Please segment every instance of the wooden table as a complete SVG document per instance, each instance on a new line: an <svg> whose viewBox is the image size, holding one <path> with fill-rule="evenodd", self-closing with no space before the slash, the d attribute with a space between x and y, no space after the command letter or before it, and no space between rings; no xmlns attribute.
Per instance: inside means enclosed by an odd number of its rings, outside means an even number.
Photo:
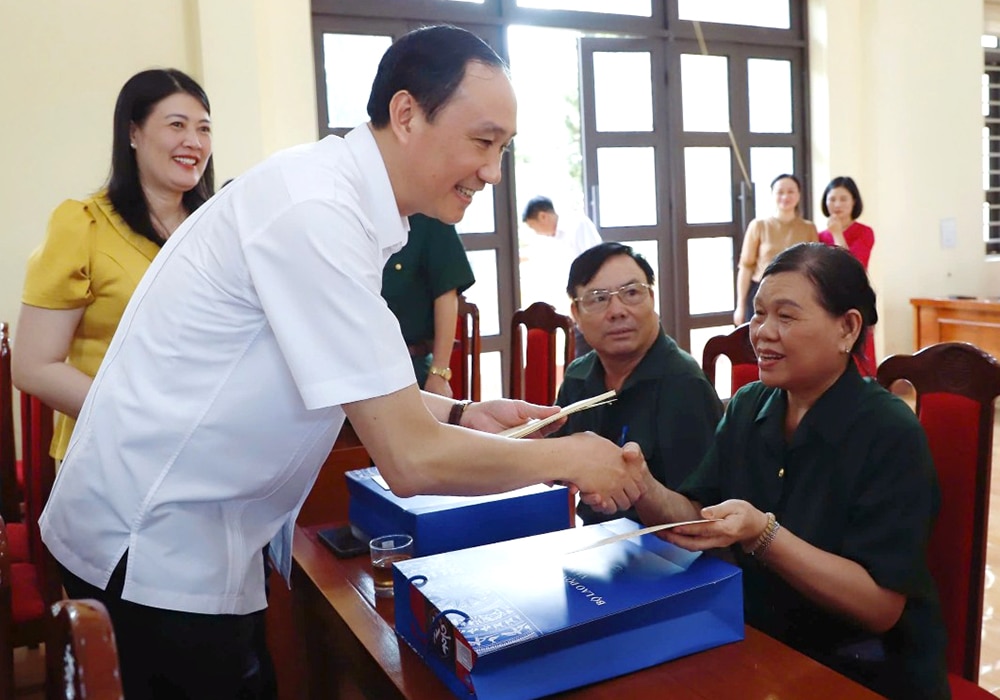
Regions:
<svg viewBox="0 0 1000 700"><path fill-rule="evenodd" d="M393 630L394 608L392 599L376 599L367 557L339 560L317 540L315 527L298 527L295 535L292 591L297 622L302 633L305 650L307 692L303 698L404 698L410 700L440 700L452 697L446 687ZM748 626L744 640L554 696L579 700L618 700L629 697L668 697L672 700L717 700L736 697L747 700L792 700L802 698L813 700L845 700L880 697L852 681Z"/></svg>
<svg viewBox="0 0 1000 700"><path fill-rule="evenodd" d="M915 351L939 342L960 341L971 343L1000 359L1000 301L993 299L914 298L910 300L914 310L914 327Z"/></svg>

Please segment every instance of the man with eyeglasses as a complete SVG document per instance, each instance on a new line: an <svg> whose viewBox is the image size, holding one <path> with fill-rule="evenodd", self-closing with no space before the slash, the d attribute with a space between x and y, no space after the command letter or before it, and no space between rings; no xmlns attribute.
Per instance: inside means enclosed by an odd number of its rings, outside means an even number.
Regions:
<svg viewBox="0 0 1000 700"><path fill-rule="evenodd" d="M721 402L696 361L662 330L653 302L654 272L646 259L627 245L607 241L580 254L570 268L567 291L572 301L571 314L593 350L569 364L556 403L562 406L614 389L619 393L615 402L571 415L558 436L590 431L620 443L638 442L654 479L670 488L676 488L699 463L709 447L722 412ZM639 520L633 509L613 515L601 515L581 501L577 514L588 524L624 515Z"/></svg>

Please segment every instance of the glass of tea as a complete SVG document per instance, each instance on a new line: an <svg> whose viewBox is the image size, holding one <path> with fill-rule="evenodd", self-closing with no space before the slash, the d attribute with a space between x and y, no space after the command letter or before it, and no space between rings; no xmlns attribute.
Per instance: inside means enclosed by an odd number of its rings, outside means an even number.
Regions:
<svg viewBox="0 0 1000 700"><path fill-rule="evenodd" d="M374 588L377 597L393 597L393 576L392 563L398 561L409 559L413 557L413 538L406 534L390 534L374 538L370 542L370 552L373 570Z"/></svg>

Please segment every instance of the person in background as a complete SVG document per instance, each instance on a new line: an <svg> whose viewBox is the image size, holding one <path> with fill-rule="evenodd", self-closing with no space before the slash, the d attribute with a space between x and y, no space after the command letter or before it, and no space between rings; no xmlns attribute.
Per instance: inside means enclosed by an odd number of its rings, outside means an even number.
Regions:
<svg viewBox="0 0 1000 700"><path fill-rule="evenodd" d="M755 299L749 337L759 360L760 380L741 388L731 400L704 461L677 490L669 490L652 480L635 508L646 525L706 518L713 521L677 527L662 537L690 551L729 547L743 571L745 622L888 697L908 700L949 697L944 661L945 632L936 590L926 563L926 546L941 497L925 433L909 405L875 383L862 379L853 360L864 345L864 337L876 319L875 296L861 263L843 248L801 243L779 254L765 271Z"/></svg>
<svg viewBox="0 0 1000 700"><path fill-rule="evenodd" d="M874 233L872 229L857 220L863 210L861 194L854 180L848 176L840 176L832 179L824 190L821 206L823 214L828 217L826 229L818 234L819 240L828 245L836 245L847 249L856 257L867 270L872 249L874 245ZM875 376L876 369L873 333L869 333L866 338L866 343L863 353L859 358L861 371L868 376Z"/></svg>
<svg viewBox="0 0 1000 700"><path fill-rule="evenodd" d="M554 281L566 279L572 261L588 249L601 243L602 239L596 225L583 213L558 215L550 198L540 195L530 199L522 214L522 220L528 227L542 238L539 242L548 242L541 247L535 246L534 254L544 258L538 262L543 269L535 268L535 274ZM577 327L574 332L574 357L581 357L592 349L584 336ZM524 307L535 301L545 301L554 305L560 313L566 313L561 293L552 288L552 298L524 300Z"/></svg>
<svg viewBox="0 0 1000 700"><path fill-rule="evenodd" d="M419 388L436 394L452 398L450 360L455 338L458 309L458 296L476 281L462 243L454 226L420 214L409 216L409 231L406 245L388 259L382 274L382 295L399 321L402 334L408 348Z"/></svg>
<svg viewBox="0 0 1000 700"><path fill-rule="evenodd" d="M12 358L13 382L20 390L31 393L59 412L50 454L63 460L79 412L131 296L154 257L176 228L213 194L212 136L209 100L201 87L191 77L176 69L152 69L135 74L121 88L114 111L110 176L105 189L84 200L66 200L52 214L44 242L29 258Z"/></svg>
<svg viewBox="0 0 1000 700"><path fill-rule="evenodd" d="M736 292L736 307L733 318L734 325L738 326L750 320L753 313L753 298L764 270L777 254L796 243L805 242L816 242L818 238L815 224L800 217L801 183L793 174L780 174L770 183L775 205L775 215L765 218L756 218L749 223L743 242L737 271Z"/></svg>
<svg viewBox="0 0 1000 700"><path fill-rule="evenodd" d="M288 581L296 517L347 418L394 493L473 495L508 491L531 484L560 481L598 498L607 510L626 508L643 494L645 465L616 444L591 434L547 440L514 440L489 433L555 414L558 409L502 399L471 404L419 391L398 323L379 294L384 263L406 242L406 216L419 212L451 224L461 220L476 193L500 181L502 160L516 131L516 102L505 64L489 46L467 30L439 25L409 32L393 43L380 60L368 105L370 120L344 135L281 151L241 175L181 226L141 280L84 403L75 433L40 521L42 539L63 570L63 583L70 597L96 598L108 608L117 640L125 698L240 698L248 670L256 663L254 632L266 606L261 548L270 543L271 560Z"/></svg>
<svg viewBox="0 0 1000 700"><path fill-rule="evenodd" d="M722 412L721 402L696 361L662 330L653 302L654 273L648 261L628 245L607 241L587 250L572 263L566 290L572 300L571 314L593 350L569 365L555 402L562 407L613 389L618 393L615 401L571 415L557 436L590 431L624 444L627 440L639 444L653 478L659 483L674 489L697 467L711 443ZM634 510L608 515L600 514L585 504L580 504L578 514L586 525L622 515L638 519Z"/></svg>

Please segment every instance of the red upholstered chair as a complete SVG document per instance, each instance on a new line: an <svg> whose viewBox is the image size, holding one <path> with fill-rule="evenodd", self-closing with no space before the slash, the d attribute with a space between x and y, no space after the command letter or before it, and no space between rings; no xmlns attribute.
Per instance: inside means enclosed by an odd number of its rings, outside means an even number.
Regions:
<svg viewBox="0 0 1000 700"><path fill-rule="evenodd" d="M123 698L116 645L112 625L106 608L97 600L62 600L51 607L52 623L46 657L47 663L46 682L49 698L100 700L119 700Z"/></svg>
<svg viewBox="0 0 1000 700"><path fill-rule="evenodd" d="M479 401L481 396L480 360L481 346L479 313L476 305L468 301L460 294L458 298L458 316L456 326L456 337L449 365L452 372L450 383L454 398Z"/></svg>
<svg viewBox="0 0 1000 700"><path fill-rule="evenodd" d="M896 355L886 358L878 367L877 380L888 389L900 379L909 382L915 388L917 415L926 432L938 475L942 498L941 509L931 535L928 552L928 562L939 591L948 636L947 661L952 694L955 699L993 696L975 685L979 672L994 416L994 401L1000 394L1000 364L987 353L970 344L949 342L929 346L912 355Z"/></svg>
<svg viewBox="0 0 1000 700"><path fill-rule="evenodd" d="M556 356L558 331L562 331L565 341L563 364L564 369L574 358L574 343L573 322L571 318L558 313L553 306L544 302L535 302L525 309L516 311L512 320L511 353L511 382L510 397L544 405L551 405L555 402L557 386L557 369Z"/></svg>
<svg viewBox="0 0 1000 700"><path fill-rule="evenodd" d="M708 340L703 350L702 368L710 384L715 387L715 365L719 356L724 355L730 359L732 365L731 384L731 395L744 385L759 379L759 373L756 356L750 341L749 332L749 322L739 326L727 335L714 336Z"/></svg>
<svg viewBox="0 0 1000 700"><path fill-rule="evenodd" d="M23 495L23 462L16 459L14 416L14 391L11 378L11 353L9 339L8 324L0 321L0 514L7 524L8 552L13 561L25 561L29 560L28 529L22 518Z"/></svg>

